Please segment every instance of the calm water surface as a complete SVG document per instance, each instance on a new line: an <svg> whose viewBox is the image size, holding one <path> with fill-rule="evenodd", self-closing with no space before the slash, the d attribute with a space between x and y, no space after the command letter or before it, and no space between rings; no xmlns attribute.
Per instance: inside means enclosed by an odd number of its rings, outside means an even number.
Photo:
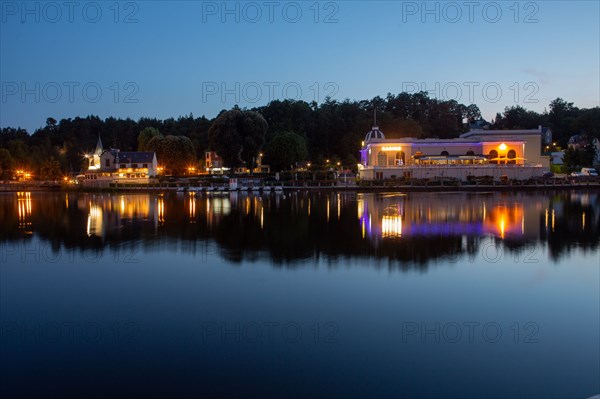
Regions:
<svg viewBox="0 0 600 399"><path fill-rule="evenodd" d="M600 194L596 191L527 193L298 193L274 194L132 194L0 193L0 396L46 397L189 396L284 397L467 397L586 398L600 392Z"/></svg>

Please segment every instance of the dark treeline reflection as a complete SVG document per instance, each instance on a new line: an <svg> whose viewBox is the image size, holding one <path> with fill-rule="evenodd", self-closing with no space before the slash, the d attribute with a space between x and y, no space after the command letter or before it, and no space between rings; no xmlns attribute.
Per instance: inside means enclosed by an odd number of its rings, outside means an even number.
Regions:
<svg viewBox="0 0 600 399"><path fill-rule="evenodd" d="M103 249L133 248L145 254L164 250L188 252L200 256L210 256L212 248L228 261L235 262L268 258L275 264L296 264L300 261L323 259L342 265L344 259L373 258L389 260L390 267L403 269L424 268L433 260L457 261L463 256L481 254L482 242L490 236L500 250L525 256L542 243L547 243L551 258L557 259L574 248L597 250L600 240L600 197L598 191L562 191L529 193L392 193L374 194L342 192L298 192L279 194L232 193L190 194L186 193L140 194L33 193L29 192L0 194L0 226L3 245L8 246L38 238L57 252L68 248L100 254Z"/></svg>

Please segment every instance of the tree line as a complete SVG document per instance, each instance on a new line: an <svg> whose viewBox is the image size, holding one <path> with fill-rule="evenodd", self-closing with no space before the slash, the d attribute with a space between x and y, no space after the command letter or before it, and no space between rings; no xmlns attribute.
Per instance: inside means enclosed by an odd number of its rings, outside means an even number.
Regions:
<svg viewBox="0 0 600 399"><path fill-rule="evenodd" d="M109 118L104 119L94 116L68 118L58 121L51 117L47 118L45 126L35 130L32 134L23 128L5 127L0 130L0 175L2 179L12 178L16 169L28 169L38 178L56 179L67 173L78 173L86 168L85 154L93 151L100 135L105 148L112 147L127 151L145 150L156 151L159 162L175 174L182 173L189 164L202 168L205 150L215 150L222 156L227 166L251 166L260 152L264 153L264 163L269 164L274 171L286 169L300 161L310 161L315 165L324 165L327 159L352 168L358 161L358 151L366 133L373 125L373 114L376 110L378 125L388 138L414 137L421 138L453 138L468 130L468 124L482 117L476 104L465 105L452 100L446 101L432 98L425 92L411 94L403 92L361 101L327 99L322 103L288 100L276 100L257 108L223 110L213 119L189 115L162 120L144 117L138 120ZM570 136L574 134L600 138L600 107L581 109L558 97L549 104L549 110L539 113L518 106L508 107L491 121L491 129L530 129L543 125L551 128L558 145L565 147Z"/></svg>

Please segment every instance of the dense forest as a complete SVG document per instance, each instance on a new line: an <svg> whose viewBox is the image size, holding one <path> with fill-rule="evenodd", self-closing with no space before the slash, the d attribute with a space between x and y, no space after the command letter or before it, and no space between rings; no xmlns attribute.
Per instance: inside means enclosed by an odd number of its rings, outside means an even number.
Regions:
<svg viewBox="0 0 600 399"><path fill-rule="evenodd" d="M32 171L34 177L55 179L66 173L78 173L85 163L84 155L94 149L99 135L105 147L114 147L126 151L142 149L158 151L159 163L173 162L173 170L177 171L176 161L183 159L172 153L169 159L169 149L184 149L188 159L192 159L198 167L202 167L204 150L212 149L222 153L230 149L235 154L223 154L230 167L250 163L260 152L264 152L264 162L273 166L276 170L302 160L310 160L314 165L325 164L325 158L352 168L357 162L358 150L365 134L372 127L374 109L377 113L377 122L388 138L410 137L427 138L453 138L468 130L469 122L482 118L479 109L475 104L467 105L430 98L426 92L412 94L404 93L360 101L326 99L322 104L288 100L277 100L258 108L224 110L214 119L190 115L160 120L153 118L142 118L138 120L107 118L103 120L96 116L78 117L59 120L48 117L45 126L32 133L20 128L5 127L0 130L0 174L2 179L11 179L16 169L26 169ZM557 145L564 147L573 134L600 138L600 107L581 109L558 97L550 103L548 112L538 113L519 106L508 107L491 121L490 129L537 128L540 124L551 128Z"/></svg>

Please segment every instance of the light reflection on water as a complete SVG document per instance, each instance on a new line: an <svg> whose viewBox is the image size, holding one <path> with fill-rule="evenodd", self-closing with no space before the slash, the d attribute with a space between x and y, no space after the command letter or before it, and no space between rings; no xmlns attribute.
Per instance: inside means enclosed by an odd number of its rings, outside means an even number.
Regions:
<svg viewBox="0 0 600 399"><path fill-rule="evenodd" d="M110 385L100 381L121 381L118 394L149 396L161 391L175 397L191 391L200 396L489 397L588 397L598 393L600 316L600 197L596 191L536 193L399 193L295 192L282 194L224 193L91 194L79 193L5 193L0 196L0 367L0 394L18 392L26 396L116 396Z"/></svg>
<svg viewBox="0 0 600 399"><path fill-rule="evenodd" d="M275 262L306 259L322 253L326 256L369 256L394 258L394 254L414 246L424 252L418 255L420 263L443 256L453 255L464 250L458 242L467 241L476 247L482 237L493 237L510 251L544 241L551 246L550 258L554 259L570 247L597 248L599 231L598 192L570 192L543 194L484 193L476 194L439 193L433 194L405 194L391 193L377 194L341 192L269 194L240 193L78 194L40 194L26 192L2 195L0 204L4 209L4 230L7 237L24 240L34 233L58 246L87 250L101 248L108 244L137 243L167 240L216 240L223 255L231 261L244 255L272 257ZM78 230L85 214L85 239ZM401 261L414 261L409 253L396 258ZM54 226L51 230L62 234L47 234L48 226ZM16 213L11 212L11 201L16 204ZM241 241L237 245L234 238L240 234ZM439 237L445 237L443 245L439 245Z"/></svg>

